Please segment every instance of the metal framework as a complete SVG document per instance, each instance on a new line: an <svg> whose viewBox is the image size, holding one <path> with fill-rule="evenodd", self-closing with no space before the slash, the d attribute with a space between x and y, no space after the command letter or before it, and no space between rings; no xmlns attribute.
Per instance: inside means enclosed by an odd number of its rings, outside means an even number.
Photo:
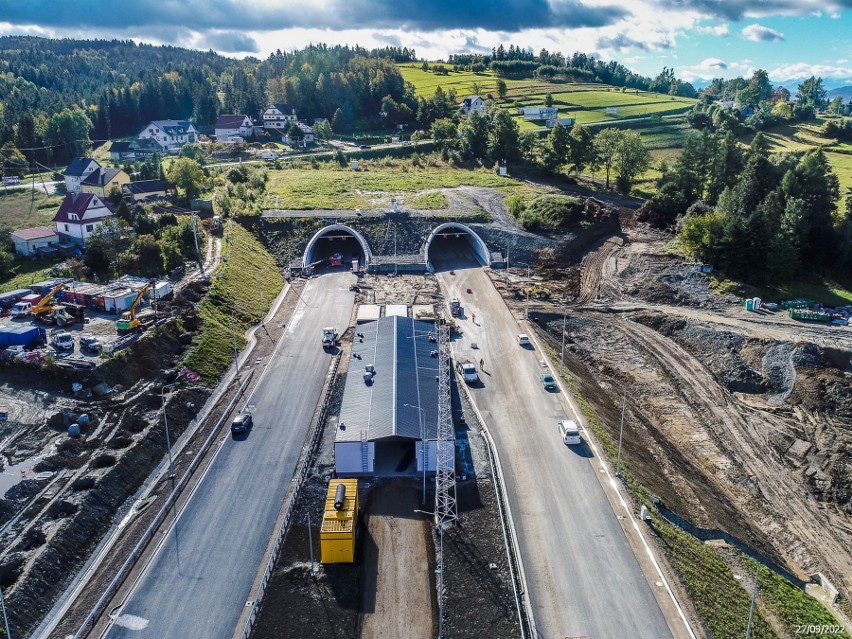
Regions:
<svg viewBox="0 0 852 639"><path fill-rule="evenodd" d="M436 481L436 498L435 513L441 528L457 519L456 502L456 487L454 467L455 443L454 430L451 413L450 390L449 337L449 326L442 325L437 328L439 347L439 378L437 440Z"/></svg>

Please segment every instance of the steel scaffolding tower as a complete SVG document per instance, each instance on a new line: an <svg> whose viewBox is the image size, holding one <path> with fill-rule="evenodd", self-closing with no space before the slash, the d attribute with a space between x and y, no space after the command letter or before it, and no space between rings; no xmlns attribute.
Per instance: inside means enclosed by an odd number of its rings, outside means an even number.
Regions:
<svg viewBox="0 0 852 639"><path fill-rule="evenodd" d="M436 483L436 503L435 512L440 528L457 520L456 501L456 488L454 467L455 443L454 430L451 413L450 390L449 335L449 327L442 325L437 327L439 347L439 378L437 440Z"/></svg>

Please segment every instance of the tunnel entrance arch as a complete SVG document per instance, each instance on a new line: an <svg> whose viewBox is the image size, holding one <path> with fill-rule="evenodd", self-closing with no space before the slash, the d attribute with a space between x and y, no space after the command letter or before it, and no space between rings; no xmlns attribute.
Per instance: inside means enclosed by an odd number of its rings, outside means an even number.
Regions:
<svg viewBox="0 0 852 639"><path fill-rule="evenodd" d="M366 267L372 260L372 254L365 238L357 231L343 224L332 224L321 229L311 238L306 246L303 258L303 265L307 266L326 259L332 254L341 253L347 262L353 257L353 253L358 255L362 265Z"/></svg>
<svg viewBox="0 0 852 639"><path fill-rule="evenodd" d="M430 251L434 240L452 236L455 237L466 237L477 259L481 265L486 266L490 265L490 251L482 238L471 228L464 224L453 222L441 224L432 231L427 240L424 249L424 253L428 264L432 267L432 257Z"/></svg>

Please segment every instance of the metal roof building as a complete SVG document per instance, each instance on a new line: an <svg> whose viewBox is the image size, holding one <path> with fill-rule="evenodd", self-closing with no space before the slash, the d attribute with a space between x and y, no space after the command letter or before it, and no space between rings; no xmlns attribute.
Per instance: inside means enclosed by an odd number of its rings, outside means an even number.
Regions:
<svg viewBox="0 0 852 639"><path fill-rule="evenodd" d="M438 347L434 323L400 316L391 316L357 326L335 440L335 463L338 476L384 475L412 475L423 472L424 464L427 472L435 472L438 408ZM426 440L425 446L417 443Z"/></svg>

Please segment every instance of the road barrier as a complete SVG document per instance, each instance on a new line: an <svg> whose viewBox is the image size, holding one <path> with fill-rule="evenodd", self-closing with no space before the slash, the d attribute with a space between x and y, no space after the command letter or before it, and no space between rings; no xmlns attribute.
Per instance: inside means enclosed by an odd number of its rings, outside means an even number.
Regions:
<svg viewBox="0 0 852 639"><path fill-rule="evenodd" d="M157 530L176 503L204 456L208 451L216 437L221 426L225 421L243 394L254 374L253 368L242 382L236 394L231 400L181 478L151 523L94 606L92 610L74 635L74 639L82 639L87 636L103 613L106 607L121 587L130 571L146 550ZM109 629L109 624L100 637L104 636Z"/></svg>
<svg viewBox="0 0 852 639"><path fill-rule="evenodd" d="M255 597L251 602L251 611L240 632L239 627L233 636L238 639L249 639L252 635L266 589L282 547L284 538L289 528L299 492L309 471L311 459L318 443L323 423L326 417L329 402L334 385L334 381L341 359L339 352L333 362L327 381L326 388L318 408L318 413L302 451L294 487L289 499L277 530L274 535L275 541Z"/></svg>
<svg viewBox="0 0 852 639"><path fill-rule="evenodd" d="M505 547L508 557L515 601L521 633L521 639L538 636L536 632L534 619L527 591L526 580L515 533L515 528L504 487L502 467L496 448L484 420L475 405L466 384L457 375L456 380L459 388L464 389L464 393L473 411L480 428L487 449L494 482Z"/></svg>

